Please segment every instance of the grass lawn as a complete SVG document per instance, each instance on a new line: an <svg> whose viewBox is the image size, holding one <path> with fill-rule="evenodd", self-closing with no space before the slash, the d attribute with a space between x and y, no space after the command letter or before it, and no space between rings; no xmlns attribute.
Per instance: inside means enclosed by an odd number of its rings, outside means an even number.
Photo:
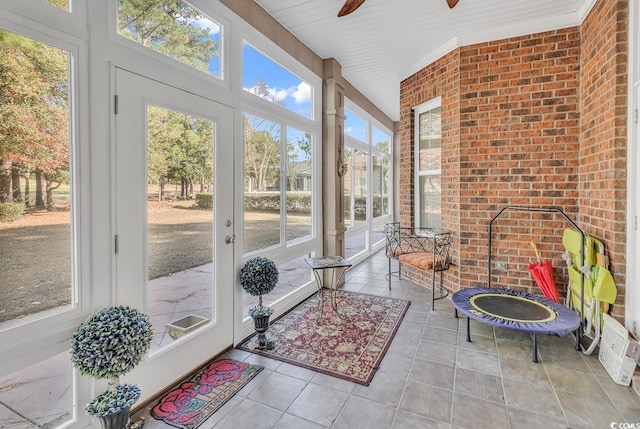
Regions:
<svg viewBox="0 0 640 429"><path fill-rule="evenodd" d="M71 249L69 211L30 212L21 220L11 223L0 223L0 258L2 265L0 272L0 323L69 304L71 300ZM193 208L193 201L149 203L149 278L156 278L211 262L213 249L212 211ZM279 242L280 215L276 213L246 213L245 218L245 229L250 232L253 250ZM309 229L307 216L289 216L289 239L306 235Z"/></svg>

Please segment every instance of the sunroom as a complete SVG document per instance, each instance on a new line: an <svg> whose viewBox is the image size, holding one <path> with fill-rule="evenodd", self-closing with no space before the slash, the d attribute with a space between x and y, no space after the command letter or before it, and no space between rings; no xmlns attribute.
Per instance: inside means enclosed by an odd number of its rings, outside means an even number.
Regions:
<svg viewBox="0 0 640 429"><path fill-rule="evenodd" d="M435 227L451 231L450 265L442 285L449 293L487 283L537 293L526 266L536 258L529 244L533 239L554 267L561 294L567 294L562 241L563 219L541 212L514 211L499 219L489 248L489 222L503 208L559 207L587 233L603 243L618 294L608 313L637 335L640 312L637 237L637 110L640 69L639 8L635 2L607 0L526 1L461 0L451 9L444 0L370 0L346 17L335 16L344 1L315 2L267 0L27 0L19 2L0 0L0 216L0 289L5 297L0 305L0 421L11 427L85 427L98 424L81 410L105 385L75 373L68 358L70 341L78 324L103 307L126 304L149 314L154 330L149 355L125 378L142 386L142 404L206 361L229 352L254 332L247 310L257 302L240 288L239 269L247 259L261 255L274 260L280 273L278 288L264 298L279 318L316 292L316 283L304 258L334 254L350 260L346 285L367 284L369 293L415 299L403 329L416 317L423 325L432 312L439 323L451 324L452 308L445 298L440 314L429 310L424 288L432 287L428 272L408 269L390 292L385 284L385 225L392 221L408 227ZM620 421L640 421L640 402L630 389L618 397ZM423 416L399 397L387 427L411 427L406 413ZM174 337L167 326L187 320L200 322L192 332ZM337 427L348 422L346 411L328 422L307 417L315 425ZM465 427L450 409L449 417L426 416L438 423ZM566 424L577 424L567 400L558 394ZM264 427L286 427L280 416ZM510 407L505 379L502 403Z"/></svg>

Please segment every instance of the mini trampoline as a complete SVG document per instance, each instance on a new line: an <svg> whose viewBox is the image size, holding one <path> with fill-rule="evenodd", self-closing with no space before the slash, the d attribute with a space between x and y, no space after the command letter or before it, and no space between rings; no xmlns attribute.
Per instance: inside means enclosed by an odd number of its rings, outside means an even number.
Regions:
<svg viewBox="0 0 640 429"><path fill-rule="evenodd" d="M580 325L580 318L574 311L563 305L542 296L527 293L513 290L493 288L471 288L458 291L452 297L452 301L457 311L464 313L467 317L467 341L471 342L470 331L470 319L472 318L483 323L501 328L533 334L533 361L538 363L537 352L537 335L542 334L562 337L568 333L577 330Z"/></svg>

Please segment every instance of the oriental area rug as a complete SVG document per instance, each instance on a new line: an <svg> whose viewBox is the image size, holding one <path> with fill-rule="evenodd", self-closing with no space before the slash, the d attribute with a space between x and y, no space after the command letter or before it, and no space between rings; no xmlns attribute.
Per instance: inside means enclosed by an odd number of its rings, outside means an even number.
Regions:
<svg viewBox="0 0 640 429"><path fill-rule="evenodd" d="M221 359L205 366L193 375L184 380L163 396L151 410L151 416L172 426L184 429L195 429L232 397L248 382L264 368L262 366L250 364L230 359Z"/></svg>
<svg viewBox="0 0 640 429"><path fill-rule="evenodd" d="M364 385L369 385L401 322L410 304L410 301L337 290L337 308L343 318L339 317L331 305L328 293L325 295L322 321L317 323L318 299L315 294L274 322L269 328L268 332L276 344L272 350L261 350L253 348L249 339L241 344L238 348L275 359Z"/></svg>

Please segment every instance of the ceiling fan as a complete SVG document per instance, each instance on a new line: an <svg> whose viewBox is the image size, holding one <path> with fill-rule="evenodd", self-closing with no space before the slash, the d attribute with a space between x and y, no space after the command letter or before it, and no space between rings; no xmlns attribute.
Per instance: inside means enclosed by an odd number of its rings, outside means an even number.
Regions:
<svg viewBox="0 0 640 429"><path fill-rule="evenodd" d="M346 0L344 4L338 13L337 17L341 17L349 14L353 12L357 9L363 4L365 0ZM459 0L446 0L449 7L452 8L457 4Z"/></svg>

